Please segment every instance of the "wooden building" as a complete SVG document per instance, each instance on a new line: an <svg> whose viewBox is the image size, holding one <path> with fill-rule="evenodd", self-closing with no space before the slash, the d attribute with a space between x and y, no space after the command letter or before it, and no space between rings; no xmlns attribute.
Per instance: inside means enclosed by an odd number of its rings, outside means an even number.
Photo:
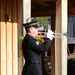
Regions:
<svg viewBox="0 0 75 75"><path fill-rule="evenodd" d="M39 17L46 16L51 16L51 21L52 27L51 29L56 32L63 33L67 33L67 20L69 15L75 15L75 0L22 0L24 1L20 0L0 0L0 75L21 75L19 68L19 61L21 61L18 56L18 54L20 47L20 40L19 38L22 34L22 23L25 23L27 18L32 17L37 17L41 16ZM65 35L55 35L62 38L56 38L52 41L51 54L51 60L52 64L51 69L52 75L67 75L67 36ZM73 38L73 44L75 44L75 40Z"/></svg>

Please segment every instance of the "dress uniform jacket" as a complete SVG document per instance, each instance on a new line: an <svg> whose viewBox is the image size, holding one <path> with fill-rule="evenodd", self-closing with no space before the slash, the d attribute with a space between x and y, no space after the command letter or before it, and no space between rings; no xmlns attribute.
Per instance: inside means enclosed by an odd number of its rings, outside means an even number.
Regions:
<svg viewBox="0 0 75 75"><path fill-rule="evenodd" d="M25 64L23 68L22 75L42 75L42 62L41 53L44 51L48 50L50 47L50 43L51 45L50 39L47 38L45 42L42 44L38 44L35 38L32 36L28 34L27 33L22 43L22 48L25 61Z"/></svg>

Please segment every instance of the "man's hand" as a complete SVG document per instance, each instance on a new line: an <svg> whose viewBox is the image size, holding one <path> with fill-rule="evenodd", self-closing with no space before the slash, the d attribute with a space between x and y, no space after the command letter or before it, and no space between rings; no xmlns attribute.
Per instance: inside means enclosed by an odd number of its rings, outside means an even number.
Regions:
<svg viewBox="0 0 75 75"><path fill-rule="evenodd" d="M55 33L51 31L53 30L48 30L47 35L47 39L48 37L51 41L52 40L54 36L53 33Z"/></svg>

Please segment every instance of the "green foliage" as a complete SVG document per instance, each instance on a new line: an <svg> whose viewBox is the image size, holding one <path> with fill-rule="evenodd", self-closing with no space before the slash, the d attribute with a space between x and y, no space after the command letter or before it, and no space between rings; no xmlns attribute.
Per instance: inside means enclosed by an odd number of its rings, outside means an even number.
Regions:
<svg viewBox="0 0 75 75"><path fill-rule="evenodd" d="M47 28L47 23L48 19L52 18L50 17L34 17L33 20L37 20L38 22L38 26L40 26L38 27L43 26L45 31Z"/></svg>
<svg viewBox="0 0 75 75"><path fill-rule="evenodd" d="M35 37L37 41L41 44L42 42L41 38L38 36Z"/></svg>
<svg viewBox="0 0 75 75"><path fill-rule="evenodd" d="M24 38L24 36L21 36L20 39L20 48L19 53L19 57L22 57L23 55L21 45L22 47L22 42Z"/></svg>
<svg viewBox="0 0 75 75"><path fill-rule="evenodd" d="M21 36L20 39L22 42L24 38L24 36Z"/></svg>
<svg viewBox="0 0 75 75"><path fill-rule="evenodd" d="M22 49L20 49L19 52L19 57L22 57L23 55Z"/></svg>

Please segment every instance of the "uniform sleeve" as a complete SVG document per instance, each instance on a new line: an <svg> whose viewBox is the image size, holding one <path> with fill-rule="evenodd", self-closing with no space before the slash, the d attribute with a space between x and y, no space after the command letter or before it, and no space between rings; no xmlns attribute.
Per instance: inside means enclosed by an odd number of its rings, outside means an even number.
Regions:
<svg viewBox="0 0 75 75"><path fill-rule="evenodd" d="M35 40L30 40L32 39L28 40L28 45L29 43L28 47L29 49L34 50L41 51L45 51L49 49L51 45L51 43L50 39L46 38L48 39L45 39L45 42L41 44L37 44Z"/></svg>

